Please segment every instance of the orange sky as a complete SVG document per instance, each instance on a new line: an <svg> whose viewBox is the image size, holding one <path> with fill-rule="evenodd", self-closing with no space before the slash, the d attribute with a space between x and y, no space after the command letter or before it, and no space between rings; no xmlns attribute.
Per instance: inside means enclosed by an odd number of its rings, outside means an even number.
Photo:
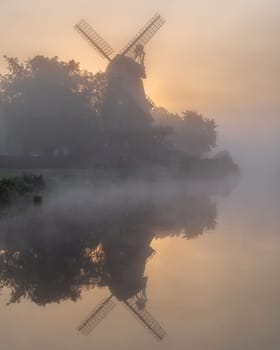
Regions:
<svg viewBox="0 0 280 350"><path fill-rule="evenodd" d="M1 42L0 55L18 56L23 59L38 54L57 55L64 60L75 59L81 62L81 67L94 72L104 68L106 64L77 34L73 29L74 24L83 17L117 50L121 49L155 12L160 12L167 22L146 49L147 57L146 61L148 77L145 83L147 91L157 104L162 105L173 111L181 111L187 108L195 109L222 121L226 114L231 121L236 114L265 110L276 112L280 110L279 94L280 74L280 51L279 47L280 27L279 15L280 3L274 0L237 0L233 1L223 0L198 0L194 1L178 0L143 0L139 3L126 0L105 0L99 1L79 0L10 0L0 2L0 28ZM5 72L4 60L0 59L0 71Z"/></svg>

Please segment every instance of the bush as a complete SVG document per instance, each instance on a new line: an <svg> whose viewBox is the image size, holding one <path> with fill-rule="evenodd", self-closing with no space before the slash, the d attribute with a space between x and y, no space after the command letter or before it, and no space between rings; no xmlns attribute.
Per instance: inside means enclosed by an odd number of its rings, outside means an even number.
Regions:
<svg viewBox="0 0 280 350"><path fill-rule="evenodd" d="M21 175L23 176L19 176L8 178L2 178L0 181L0 205L9 205L13 202L25 197L29 197L34 195L38 192L43 190L45 187L45 182L42 175L26 174Z"/></svg>

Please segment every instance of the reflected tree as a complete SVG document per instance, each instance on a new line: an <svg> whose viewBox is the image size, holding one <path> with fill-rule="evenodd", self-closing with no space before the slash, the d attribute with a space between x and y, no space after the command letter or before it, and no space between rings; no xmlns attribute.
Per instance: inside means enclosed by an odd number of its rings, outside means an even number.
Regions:
<svg viewBox="0 0 280 350"><path fill-rule="evenodd" d="M11 291L10 303L18 302L23 298L27 298L40 305L45 305L52 302L59 302L69 299L75 301L79 298L83 289L101 286L108 286L112 294L119 300L124 301L138 296L140 302L145 302L145 291L147 279L144 275L146 261L154 254L151 243L154 238L161 239L170 235L188 238L194 238L215 227L217 214L215 205L207 195L184 195L180 194L171 200L152 201L145 199L134 202L123 202L120 206L103 208L101 214L97 207L88 208L88 212L82 207L75 217L68 209L66 216L64 208L61 213L55 208L55 212L41 209L23 217L3 220L1 224L1 232L0 279L1 287L8 287Z"/></svg>

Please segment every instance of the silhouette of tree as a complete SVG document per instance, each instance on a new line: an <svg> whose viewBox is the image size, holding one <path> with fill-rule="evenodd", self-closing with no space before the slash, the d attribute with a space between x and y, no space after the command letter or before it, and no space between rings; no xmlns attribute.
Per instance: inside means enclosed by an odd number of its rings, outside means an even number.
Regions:
<svg viewBox="0 0 280 350"><path fill-rule="evenodd" d="M22 154L37 153L50 156L56 153L65 153L69 152L76 153L89 148L92 136L93 125L97 125L100 112L103 88L107 85L103 74L94 75L80 70L78 62L73 61L65 62L59 61L57 57L49 58L42 56L36 56L21 64L17 58L6 58L9 73L0 76L0 90L1 104L4 115L4 120L9 137L13 139Z"/></svg>
<svg viewBox="0 0 280 350"><path fill-rule="evenodd" d="M190 156L200 156L214 149L216 145L217 134L216 131L216 122L212 119L204 118L202 114L192 111L186 110L181 115L169 113L165 108L156 108L153 113L153 115L158 124L167 125L173 128L174 133L169 136L170 139L175 149L183 151Z"/></svg>

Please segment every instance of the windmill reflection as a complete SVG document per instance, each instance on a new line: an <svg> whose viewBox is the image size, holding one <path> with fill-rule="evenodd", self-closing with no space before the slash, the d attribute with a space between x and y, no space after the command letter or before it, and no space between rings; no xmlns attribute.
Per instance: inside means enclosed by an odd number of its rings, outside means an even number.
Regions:
<svg viewBox="0 0 280 350"><path fill-rule="evenodd" d="M113 310L116 305L114 298L121 302L123 302L129 310L142 324L146 328L159 340L163 339L166 333L160 325L149 312L145 308L147 300L146 292L147 282L147 277L143 276L146 261L154 256L155 252L151 247L145 251L133 257L132 252L122 251L115 255L113 259L108 258L106 265L107 284L111 294L98 304L83 322L79 325L78 330L84 335L89 335L109 313ZM127 263L129 259L129 265Z"/></svg>
<svg viewBox="0 0 280 350"><path fill-rule="evenodd" d="M0 222L0 288L7 287L11 292L10 303L20 302L24 298L41 305L68 300L76 301L80 298L82 290L108 286L110 293L106 299L101 302L79 326L79 330L87 336L114 307L117 301L125 305L138 320L158 339L163 339L165 331L146 309L147 298L146 293L148 279L145 275L145 267L147 262L155 253L151 246L152 239L161 239L168 236L178 236L184 238L194 238L208 230L215 228L217 212L215 203L207 195L201 194L184 195L180 194L172 198L168 197L159 201L148 199L127 202L121 206L109 207L100 209L96 205L78 212L75 207L75 215L72 215L70 208L59 211L56 207L52 209L46 208L21 217Z"/></svg>

